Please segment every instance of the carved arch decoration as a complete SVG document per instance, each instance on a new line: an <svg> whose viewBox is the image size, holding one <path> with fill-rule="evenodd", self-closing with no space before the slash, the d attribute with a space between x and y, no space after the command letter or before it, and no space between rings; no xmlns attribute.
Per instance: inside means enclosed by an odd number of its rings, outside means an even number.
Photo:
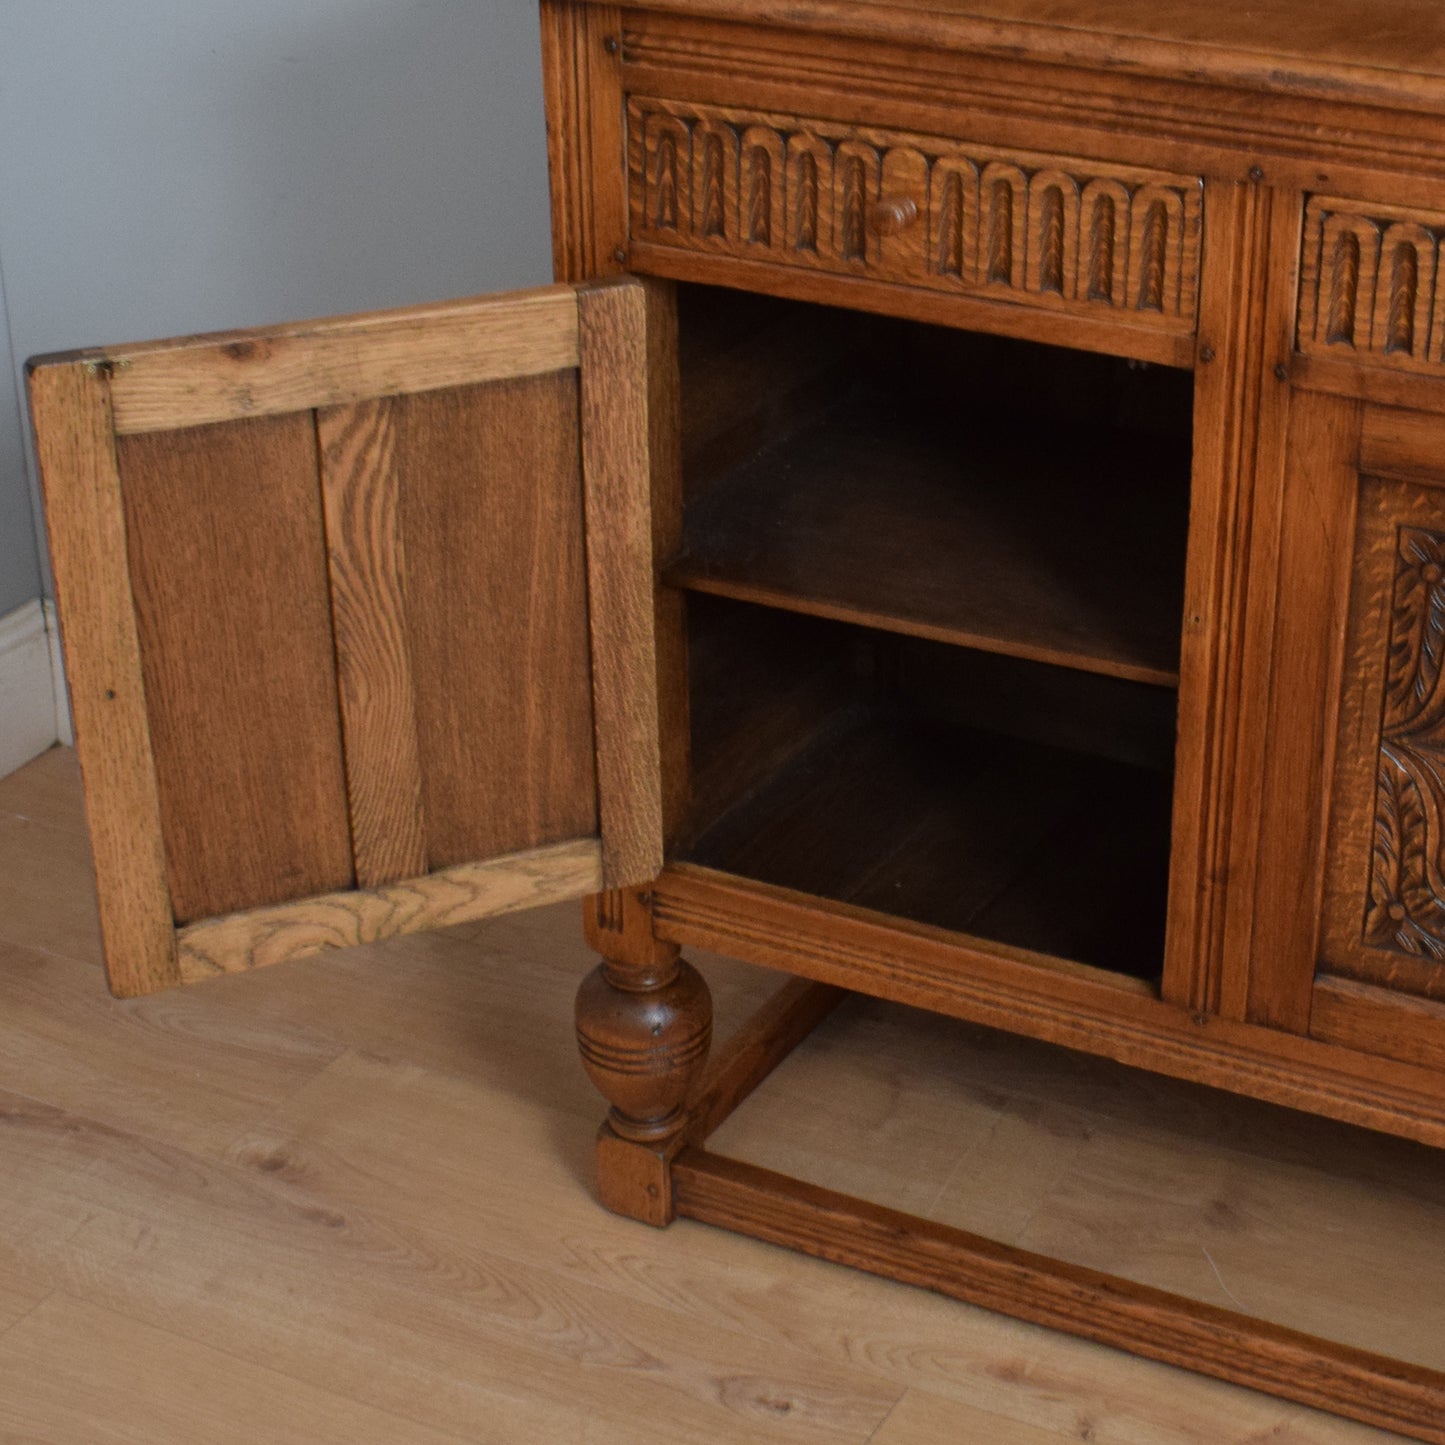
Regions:
<svg viewBox="0 0 1445 1445"><path fill-rule="evenodd" d="M1204 189L1200 178L1100 162L1003 150L934 137L636 96L627 105L631 240L636 243L821 270L1086 314L1116 313L1135 324L1190 335L1197 307ZM918 217L907 237L870 230L869 209L882 198L910 202Z"/></svg>
<svg viewBox="0 0 1445 1445"><path fill-rule="evenodd" d="M1445 367L1445 295L1439 283L1442 240L1445 236L1445 214L1317 196L1307 204L1302 242L1297 344L1300 353L1439 375Z"/></svg>

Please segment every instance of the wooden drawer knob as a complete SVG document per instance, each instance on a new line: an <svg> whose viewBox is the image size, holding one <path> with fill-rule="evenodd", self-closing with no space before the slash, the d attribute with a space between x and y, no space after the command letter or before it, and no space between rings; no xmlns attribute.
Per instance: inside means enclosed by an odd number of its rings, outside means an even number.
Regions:
<svg viewBox="0 0 1445 1445"><path fill-rule="evenodd" d="M869 228L878 236L885 237L900 234L915 224L919 216L919 209L914 199L907 195L882 195L870 205L867 215Z"/></svg>

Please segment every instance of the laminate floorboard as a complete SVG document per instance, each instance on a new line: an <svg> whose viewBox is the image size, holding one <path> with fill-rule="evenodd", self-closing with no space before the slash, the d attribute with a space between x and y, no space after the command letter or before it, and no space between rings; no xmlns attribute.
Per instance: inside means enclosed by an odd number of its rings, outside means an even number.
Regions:
<svg viewBox="0 0 1445 1445"><path fill-rule="evenodd" d="M0 1394L0 1438L30 1441L476 1441L640 1445L784 1442L1029 1445L1084 1439L1100 1445L1356 1445L1392 1437L685 1221L659 1233L605 1214L588 1194L591 1139L602 1110L575 1061L570 996L591 962L571 906L332 955L122 1004L104 994L72 757L57 749L0 784ZM1193 1175L1203 1123L1179 1104L1175 1192L1158 1214L1159 1182L1137 1170L1104 1195L1124 1225L1087 1215L1110 1155L1089 1156L1087 1131L1134 1142L1137 1076L980 1034L962 1051L898 1026L881 1094L853 1082L844 1035L818 1035L839 1094L822 1099L784 1088L800 1052L727 1129L788 1123L792 1168L840 1168L848 1136L869 1142L845 1188L906 1195L911 1207L986 1216L1029 1241L1075 1241L1119 1265L1143 1222L1178 1235L1162 1257L1187 1258L1196 1214L1218 1195ZM1273 1188L1304 1148L1338 1147L1340 1175L1363 1189L1378 1161L1349 1138L1303 1123L1304 1140L1231 1156ZM1421 1251L1408 1176L1389 1176L1402 1237L1373 1240L1361 1267L1401 1280ZM777 985L774 976L706 959L723 1032ZM1283 1282L1300 1308L1327 1294L1340 1251L1323 1248L1314 1268ZM1435 1301L1396 1293L1397 1330L1430 1329ZM1277 1196L1294 1224L1309 1205L1299 1190Z"/></svg>
<svg viewBox="0 0 1445 1445"><path fill-rule="evenodd" d="M258 1367L165 1330L150 1329L98 1307L56 1293L32 1312L9 1336L0 1355L0 1431L6 1440L82 1440L98 1445L252 1445L259 1441L303 1441L313 1445L350 1445L357 1440L404 1439L419 1445L457 1445L467 1437L440 1433ZM84 1361L83 1368L66 1367L71 1361Z"/></svg>

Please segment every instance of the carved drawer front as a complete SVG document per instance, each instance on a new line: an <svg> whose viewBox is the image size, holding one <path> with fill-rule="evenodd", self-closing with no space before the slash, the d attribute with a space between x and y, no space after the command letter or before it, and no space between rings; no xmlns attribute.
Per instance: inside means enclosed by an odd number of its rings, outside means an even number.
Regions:
<svg viewBox="0 0 1445 1445"><path fill-rule="evenodd" d="M1303 235L1297 347L1303 353L1431 374L1445 374L1445 296L1439 283L1441 240L1445 235L1445 214L1317 196L1307 206Z"/></svg>
<svg viewBox="0 0 1445 1445"><path fill-rule="evenodd" d="M1089 161L1006 151L920 135L853 128L840 124L635 97L628 104L630 223L633 244L826 272L1079 313L1107 315L1181 334L1192 333L1197 301L1203 196L1201 179Z"/></svg>
<svg viewBox="0 0 1445 1445"><path fill-rule="evenodd" d="M1324 970L1408 992L1445 999L1445 489L1417 479L1362 478L1326 889Z"/></svg>

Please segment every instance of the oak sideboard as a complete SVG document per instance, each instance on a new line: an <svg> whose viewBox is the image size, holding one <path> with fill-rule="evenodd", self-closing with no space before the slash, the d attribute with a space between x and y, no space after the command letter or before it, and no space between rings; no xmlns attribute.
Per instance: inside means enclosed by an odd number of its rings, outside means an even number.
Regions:
<svg viewBox="0 0 1445 1445"><path fill-rule="evenodd" d="M541 0L557 287L535 292L37 359L29 377L111 986L126 995L562 898L584 897L587 936L603 960L577 998L581 1058L611 1108L598 1140L599 1193L610 1208L658 1226L681 1213L1442 1443L1445 1377L888 1210L708 1151L707 1136L850 989L1439 1146L1445 1129L1445 8L1415 0L1223 0L1209 7L1112 0ZM771 1005L712 1051L709 993L686 948L721 952L787 975Z"/></svg>

